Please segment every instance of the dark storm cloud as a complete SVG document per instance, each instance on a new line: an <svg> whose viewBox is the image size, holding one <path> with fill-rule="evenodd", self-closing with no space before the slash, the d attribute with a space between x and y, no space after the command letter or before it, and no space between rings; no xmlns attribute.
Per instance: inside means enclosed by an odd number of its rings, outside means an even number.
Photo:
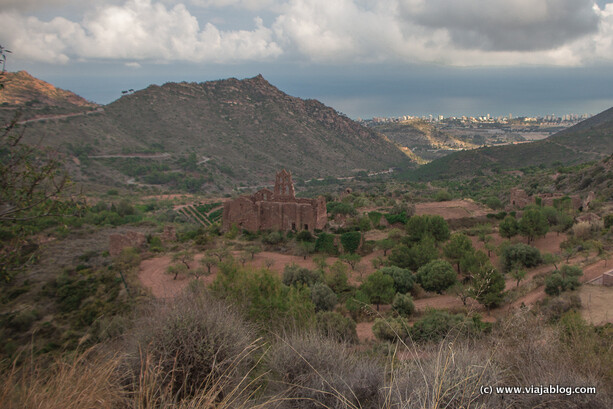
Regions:
<svg viewBox="0 0 613 409"><path fill-rule="evenodd" d="M423 1L407 0L401 2L401 12L408 21L430 28L446 30L454 44L467 49L477 49L489 51L527 51L546 50L558 47L598 31L599 19L593 0L431 0Z"/></svg>

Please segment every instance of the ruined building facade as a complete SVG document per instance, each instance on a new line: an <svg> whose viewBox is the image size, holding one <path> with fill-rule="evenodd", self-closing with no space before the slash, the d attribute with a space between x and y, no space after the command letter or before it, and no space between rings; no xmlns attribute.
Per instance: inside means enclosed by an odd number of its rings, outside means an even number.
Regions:
<svg viewBox="0 0 613 409"><path fill-rule="evenodd" d="M321 196L315 199L296 198L291 174L284 169L276 175L274 191L263 189L250 196L242 196L236 199L224 203L222 229L228 231L232 225L236 225L238 228L254 232L260 230L273 230L292 231L323 229L327 222L326 200Z"/></svg>

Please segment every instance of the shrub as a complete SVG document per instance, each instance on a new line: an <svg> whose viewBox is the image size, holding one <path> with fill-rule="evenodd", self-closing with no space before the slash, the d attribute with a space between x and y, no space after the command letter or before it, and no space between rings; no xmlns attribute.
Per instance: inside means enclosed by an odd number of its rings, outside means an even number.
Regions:
<svg viewBox="0 0 613 409"><path fill-rule="evenodd" d="M309 287L316 283L321 281L322 277L319 273L297 265L293 262L292 264L286 265L284 269L282 281L284 285L291 286L300 286L304 285Z"/></svg>
<svg viewBox="0 0 613 409"><path fill-rule="evenodd" d="M434 291L440 294L445 290L454 285L457 281L457 274L449 262L442 260L434 260L423 266L417 271L417 280L425 291Z"/></svg>
<svg viewBox="0 0 613 409"><path fill-rule="evenodd" d="M264 236L262 240L264 244L275 245L281 243L283 240L283 236L281 232L275 231L276 232L271 232Z"/></svg>
<svg viewBox="0 0 613 409"><path fill-rule="evenodd" d="M315 241L315 238L310 231L306 230L303 230L296 235L296 240L300 242L311 242Z"/></svg>
<svg viewBox="0 0 613 409"><path fill-rule="evenodd" d="M311 289L311 299L315 307L316 311L328 311L332 310L335 306L338 300L336 295L326 284L320 283L316 283Z"/></svg>
<svg viewBox="0 0 613 409"><path fill-rule="evenodd" d="M465 322L464 317L459 314L451 314L445 311L435 310L429 310L425 316L416 322L411 329L410 333L413 340L417 342L430 341L437 341L446 337L452 330L468 332L471 326L471 322ZM477 323L481 323L480 318L477 318Z"/></svg>
<svg viewBox="0 0 613 409"><path fill-rule="evenodd" d="M486 199L485 204L492 209L495 210L501 209L503 207L502 203L499 198L495 197L490 197Z"/></svg>
<svg viewBox="0 0 613 409"><path fill-rule="evenodd" d="M334 243L334 235L327 233L322 232L318 236L315 245L315 250L318 252L330 255L336 255L337 251L336 247Z"/></svg>
<svg viewBox="0 0 613 409"><path fill-rule="evenodd" d="M349 232L341 234L340 239L341 243L343 247L343 251L346 253L355 253L360 245L361 239L361 232Z"/></svg>
<svg viewBox="0 0 613 409"><path fill-rule="evenodd" d="M340 342L357 343L358 340L355 321L336 312L328 311L319 311L316 316L316 327L319 332L329 338L331 338Z"/></svg>
<svg viewBox="0 0 613 409"><path fill-rule="evenodd" d="M348 297L346 302L345 307L355 321L357 321L362 318L367 314L370 301L369 297L361 290L356 290L352 296Z"/></svg>
<svg viewBox="0 0 613 409"><path fill-rule="evenodd" d="M512 244L503 247L500 258L503 272L507 273L513 269L514 267L519 265L528 268L534 267L542 263L542 258L539 250L533 247L523 243L518 243Z"/></svg>
<svg viewBox="0 0 613 409"><path fill-rule="evenodd" d="M415 308L412 297L410 295L406 294L397 293L393 299L392 306L397 313L402 316L407 317L413 314L415 310Z"/></svg>
<svg viewBox="0 0 613 409"><path fill-rule="evenodd" d="M372 330L376 338L382 341L388 341L392 342L406 339L410 330L409 322L404 317L397 317L395 318L386 318L388 319L379 318L375 319Z"/></svg>
<svg viewBox="0 0 613 409"><path fill-rule="evenodd" d="M445 189L442 189L438 191L435 196L435 200L438 202L446 201L450 201L452 198L451 194Z"/></svg>
<svg viewBox="0 0 613 409"><path fill-rule="evenodd" d="M239 380L253 364L249 353L253 348L256 337L252 328L241 319L237 313L221 302L215 300L202 290L193 294L181 296L170 302L158 302L148 311L138 323L132 347L135 360L133 367L136 373L146 364L143 360L148 358L161 366L166 374L165 384L174 378L175 393L191 394L200 388L204 383L221 381L230 388L238 385Z"/></svg>
<svg viewBox="0 0 613 409"><path fill-rule="evenodd" d="M357 214L356 208L350 204L342 202L328 202L326 205L328 214L333 215L340 214L345 215L349 215L353 216Z"/></svg>
<svg viewBox="0 0 613 409"><path fill-rule="evenodd" d="M566 312L573 310L579 310L581 307L581 298L576 294L569 294L567 293L560 296L546 299L544 301L540 308L549 322L557 322Z"/></svg>
<svg viewBox="0 0 613 409"><path fill-rule="evenodd" d="M384 379L382 368L374 361L367 358L358 359L347 347L319 334L307 333L293 335L281 340L274 344L265 359L270 372L269 391L275 397L282 396L277 407L282 408L314 408L318 407L333 408L361 407L370 408L381 407L382 402L379 402L379 390L383 387Z"/></svg>
<svg viewBox="0 0 613 409"><path fill-rule="evenodd" d="M579 267L575 266L563 265L560 270L552 273L545 281L545 292L549 295L556 296L565 291L574 290L580 285L579 278L583 273Z"/></svg>
<svg viewBox="0 0 613 409"><path fill-rule="evenodd" d="M604 226L606 229L610 229L613 225L613 214L609 214L604 217Z"/></svg>

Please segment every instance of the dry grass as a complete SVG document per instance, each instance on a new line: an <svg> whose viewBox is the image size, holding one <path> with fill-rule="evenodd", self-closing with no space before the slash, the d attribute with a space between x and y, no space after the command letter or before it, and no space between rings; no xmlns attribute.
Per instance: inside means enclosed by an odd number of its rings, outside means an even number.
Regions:
<svg viewBox="0 0 613 409"><path fill-rule="evenodd" d="M86 350L44 366L30 359L20 367L5 367L0 376L0 407L8 409L61 409L83 408L156 409L289 408L380 409L445 408L521 408L525 407L554 408L613 408L613 353L611 349L611 333L598 334L574 315L564 315L556 326L545 325L543 318L528 311L522 311L497 325L492 334L476 339L458 336L463 331L451 331L441 343L415 344L408 340L396 343L388 358L367 356L349 345L341 344L311 332L275 337L269 343L250 337L238 347L216 355L220 359L199 368L186 366L187 352L215 347L217 351L226 345L211 343L211 338L186 337L178 331L176 349L160 353L161 343L141 344L137 357L132 353L107 353L100 347ZM231 311L209 299L203 298L199 301L192 299L190 309L183 304L162 306L151 319L159 321L158 328L149 327L150 333L161 336L158 330L181 318L190 323L190 315L210 321L208 330L227 335L225 328L235 329L244 324L231 318ZM480 386L511 386L550 385L573 386L595 386L599 392L595 395L481 395ZM200 302L225 319L217 323L196 305Z"/></svg>

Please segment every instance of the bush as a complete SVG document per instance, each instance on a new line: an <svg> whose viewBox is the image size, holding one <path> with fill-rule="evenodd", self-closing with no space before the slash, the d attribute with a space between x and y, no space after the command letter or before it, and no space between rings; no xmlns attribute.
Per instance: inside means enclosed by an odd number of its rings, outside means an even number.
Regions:
<svg viewBox="0 0 613 409"><path fill-rule="evenodd" d="M400 340L404 340L408 337L410 329L408 321L402 317L398 317L394 318L386 318L388 319L379 318L375 319L372 330L376 338L382 341L387 341L394 342Z"/></svg>
<svg viewBox="0 0 613 409"><path fill-rule="evenodd" d="M393 299L392 306L397 313L402 316L407 317L411 316L414 312L415 308L412 297L410 295L406 294L397 293Z"/></svg>
<svg viewBox="0 0 613 409"><path fill-rule="evenodd" d="M581 298L576 294L569 294L567 293L557 297L545 299L541 306L541 310L549 322L557 322L566 312L573 310L579 310L581 307Z"/></svg>
<svg viewBox="0 0 613 409"><path fill-rule="evenodd" d="M509 238L514 237L519 232L519 226L517 221L514 216L507 215L501 223L500 222L499 229L500 234L502 237Z"/></svg>
<svg viewBox="0 0 613 409"><path fill-rule="evenodd" d="M316 327L319 332L327 337L340 342L357 343L358 340L355 321L336 312L328 311L319 311L316 316Z"/></svg>
<svg viewBox="0 0 613 409"><path fill-rule="evenodd" d="M435 200L438 202L446 201L450 201L452 198L451 194L445 189L438 190L435 196Z"/></svg>
<svg viewBox="0 0 613 409"><path fill-rule="evenodd" d="M368 296L364 292L360 290L356 290L354 294L348 298L345 304L345 307L353 319L353 320L357 321L362 318L366 316L369 308L370 300Z"/></svg>
<svg viewBox="0 0 613 409"><path fill-rule="evenodd" d="M311 242L315 241L315 238L310 231L306 230L303 230L296 235L296 240L300 242Z"/></svg>
<svg viewBox="0 0 613 409"><path fill-rule="evenodd" d="M181 296L170 302L158 302L145 314L137 326L134 342L132 346L135 359L133 368L136 373L146 364L145 359L160 365L166 374L165 383L170 384L171 378L176 393L191 394L199 389L206 382L212 383L219 381L221 386L227 385L229 391L235 386L254 363L248 353L252 350L256 338L253 329L240 318L238 314L222 302L215 300L202 290L193 294Z"/></svg>
<svg viewBox="0 0 613 409"><path fill-rule="evenodd" d="M333 216L337 214L348 215L353 216L357 214L356 208L350 204L342 202L328 202L326 205L327 209L327 213Z"/></svg>
<svg viewBox="0 0 613 409"><path fill-rule="evenodd" d="M315 245L315 250L318 252L330 255L335 255L338 253L336 247L334 243L334 235L327 233L322 232L318 236Z"/></svg>
<svg viewBox="0 0 613 409"><path fill-rule="evenodd" d="M580 286L579 278L583 273L579 267L575 266L563 265L560 270L552 273L545 281L545 293L552 296L556 296L565 291L572 291Z"/></svg>
<svg viewBox="0 0 613 409"><path fill-rule="evenodd" d="M284 285L291 286L300 286L304 285L309 287L322 280L321 276L318 272L312 271L306 268L298 266L294 263L286 265L284 269L282 281Z"/></svg>
<svg viewBox="0 0 613 409"><path fill-rule="evenodd" d="M264 244L273 245L275 245L280 243L284 240L282 233L275 231L276 232L271 232L264 236L262 240Z"/></svg>
<svg viewBox="0 0 613 409"><path fill-rule="evenodd" d="M274 397L282 396L284 399L276 399L279 403L277 408L341 408L354 407L373 408L380 407L383 402L379 402L379 390L383 387L384 375L380 366L373 360L357 357L347 347L321 335L308 333L289 336L274 344L265 359L270 372L269 391Z"/></svg>
<svg viewBox="0 0 613 409"><path fill-rule="evenodd" d="M445 338L451 331L466 335L477 335L491 330L491 324L483 322L478 314L473 315L470 319L459 314L451 314L445 311L437 310L429 310L424 317L417 321L411 329L410 333L413 340L417 342L432 341L438 341Z"/></svg>
<svg viewBox="0 0 613 409"><path fill-rule="evenodd" d="M528 268L534 267L542 263L542 258L539 250L533 247L523 243L519 243L515 244L511 244L503 247L500 258L503 272L507 273L512 270L515 266L519 265Z"/></svg>
<svg viewBox="0 0 613 409"><path fill-rule="evenodd" d="M316 311L329 311L333 309L337 303L338 300L336 295L326 284L320 283L316 283L311 289L311 299L315 307Z"/></svg>
<svg viewBox="0 0 613 409"><path fill-rule="evenodd" d="M360 245L361 239L361 232L350 232L344 233L340 236L340 240L343 247L343 252L348 253L355 253Z"/></svg>
<svg viewBox="0 0 613 409"><path fill-rule="evenodd" d="M422 267L417 272L417 280L425 291L434 291L440 294L445 290L454 285L457 281L457 274L449 262L442 260L434 260Z"/></svg>

